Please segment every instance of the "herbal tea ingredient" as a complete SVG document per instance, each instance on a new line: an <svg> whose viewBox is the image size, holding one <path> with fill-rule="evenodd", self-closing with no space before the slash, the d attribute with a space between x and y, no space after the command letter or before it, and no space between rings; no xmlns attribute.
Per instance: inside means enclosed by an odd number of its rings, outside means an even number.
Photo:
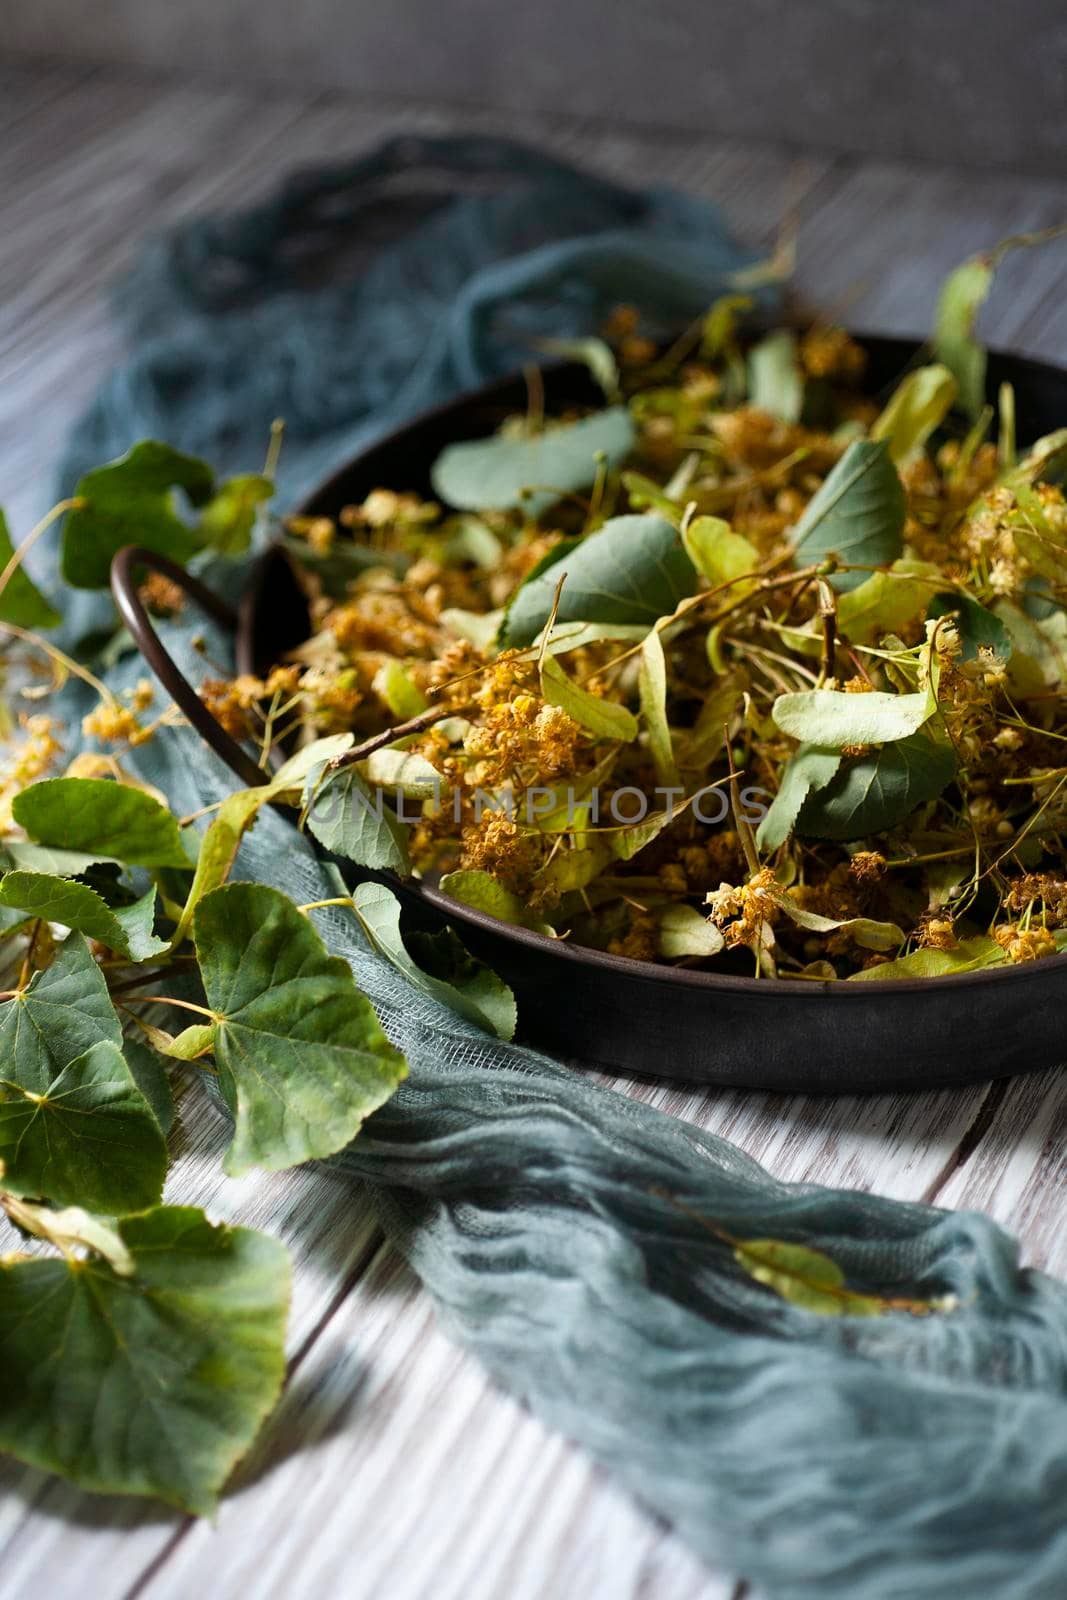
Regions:
<svg viewBox="0 0 1067 1600"><path fill-rule="evenodd" d="M117 550L134 543L173 562L240 557L266 538L278 432L261 473L220 481L208 465L151 439L89 474L16 548L0 516L0 854L0 1206L12 1247L0 1259L0 1449L92 1490L149 1495L206 1515L275 1402L283 1380L290 1268L280 1243L161 1199L182 1097L204 1074L214 1078L233 1118L224 1171L277 1170L338 1153L408 1072L345 962L327 952L312 919L335 906L409 983L500 1039L516 1031L515 996L450 933L402 935L398 897L377 881L305 906L239 875L241 839L276 805L329 850L362 866L439 879L446 893L505 920L628 957L824 981L942 974L1034 960L1067 943L1067 880L1061 858L1067 506L1057 481L1067 458L1067 430L1018 449L1012 393L1002 389L995 435L972 323L997 251L945 284L933 358L876 399L866 391L863 349L836 328L744 339L734 294L663 354L624 308L601 339L569 347L604 387L606 404L546 417L540 378L530 374L530 406L490 438L453 445L434 466L434 497L382 486L334 520L295 518L283 533L312 607L312 637L262 679L209 672L200 692L223 725L266 760L273 745L289 752L267 781L182 818L139 772L142 746L189 734L146 678L116 693L109 671L130 645L122 630L61 646L48 635L63 619L27 575L22 559L60 518L65 583L101 589ZM745 1275L805 1312L838 1315L943 1313L951 1302L848 1282L835 1261L800 1241L741 1238L701 1217L722 1270ZM182 584L146 570L140 595L154 616L182 619Z"/></svg>
<svg viewBox="0 0 1067 1600"><path fill-rule="evenodd" d="M368 780L407 789L404 870L439 880L447 893L580 944L632 957L774 976L826 979L935 974L1035 959L1064 943L1062 683L1066 644L1067 504L1055 478L1067 458L1067 432L1016 450L1011 395L1002 395L998 433L987 409L970 424L958 414L959 381L943 361L915 367L878 399L864 390L865 351L841 329L778 330L742 352L734 307L715 307L689 350L664 357L628 332L595 353L616 402L604 410L543 418L538 397L491 438L449 447L433 468L440 500L382 486L335 519L292 519L287 539L311 605L313 636L265 679L207 683L204 698L229 730L261 741L351 732L358 743L422 712L433 722L367 762Z"/></svg>

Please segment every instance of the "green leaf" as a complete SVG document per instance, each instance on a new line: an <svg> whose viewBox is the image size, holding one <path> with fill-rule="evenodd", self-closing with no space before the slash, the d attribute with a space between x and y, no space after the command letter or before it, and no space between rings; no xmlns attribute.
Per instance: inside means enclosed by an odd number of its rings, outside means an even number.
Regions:
<svg viewBox="0 0 1067 1600"><path fill-rule="evenodd" d="M618 467L632 449L635 430L628 410L621 405L599 412L578 421L546 428L543 432L518 436L501 435L447 446L432 467L431 480L436 496L459 510L507 510L521 507L534 518L569 492L581 491L594 483L598 468L598 455L603 454L609 467Z"/></svg>
<svg viewBox="0 0 1067 1600"><path fill-rule="evenodd" d="M638 731L637 719L626 707L581 688L570 679L554 657L546 654L540 669L540 683L542 696L547 703L562 709L580 726L598 737L629 742L636 738Z"/></svg>
<svg viewBox="0 0 1067 1600"><path fill-rule="evenodd" d="M167 1148L159 1123L137 1086L120 1049L112 1042L100 1042L66 1065L41 1092L20 1083L7 1062L0 1073L0 1159L3 1163L3 1187L14 1193L43 1197L60 1205L79 1204L106 1215L137 1211L159 1200L167 1167Z"/></svg>
<svg viewBox="0 0 1067 1600"><path fill-rule="evenodd" d="M989 253L983 253L967 260L950 273L942 285L935 315L933 341L935 354L957 381L961 406L972 419L979 415L985 402L986 352L973 337L975 321L992 287L995 269L995 257Z"/></svg>
<svg viewBox="0 0 1067 1600"><path fill-rule="evenodd" d="M946 976L1003 964L1007 958L1004 951L991 936L981 935L963 941L953 950L919 949L888 963L851 974L847 982L875 981L888 981Z"/></svg>
<svg viewBox="0 0 1067 1600"><path fill-rule="evenodd" d="M820 915L803 908L786 892L774 897L777 905L795 924L813 932L826 933L841 931L849 933L855 943L866 949L882 952L900 947L905 941L905 935L896 924L860 917L837 920Z"/></svg>
<svg viewBox="0 0 1067 1600"><path fill-rule="evenodd" d="M152 1112L164 1135L169 1134L175 1122L176 1110L172 1089L160 1054L136 1036L124 1040L123 1052L132 1077Z"/></svg>
<svg viewBox="0 0 1067 1600"><path fill-rule="evenodd" d="M904 378L871 428L869 436L873 441L885 440L893 463L904 463L920 450L951 409L959 390L957 380L946 365L932 364L915 370Z"/></svg>
<svg viewBox="0 0 1067 1600"><path fill-rule="evenodd" d="M780 695L774 703L772 717L778 729L802 741L828 749L840 750L844 746L897 741L915 733L930 715L933 708L930 697L925 693L894 694L877 691L858 693L816 689Z"/></svg>
<svg viewBox="0 0 1067 1600"><path fill-rule="evenodd" d="M60 877L80 876L96 865L116 864L115 859L97 852L69 851L13 840L4 842L3 850L11 867L30 872L37 872Z"/></svg>
<svg viewBox="0 0 1067 1600"><path fill-rule="evenodd" d="M695 567L714 587L739 579L753 572L759 563L759 553L748 539L732 530L728 522L716 516L701 516L693 519L683 531L684 546ZM738 596L746 591L746 587L739 584L737 588Z"/></svg>
<svg viewBox="0 0 1067 1600"><path fill-rule="evenodd" d="M446 784L445 778L426 758L410 751L393 747L385 747L372 752L365 762L365 770L369 783L393 790L409 798L421 799L436 798Z"/></svg>
<svg viewBox="0 0 1067 1600"><path fill-rule="evenodd" d="M281 1244L252 1230L212 1225L194 1208L160 1207L118 1223L118 1232L132 1262L132 1272L122 1276L103 1260L0 1259L0 1365L6 1377L0 1405L0 1447L27 1464L63 1475L85 1490L158 1497L184 1510L208 1516L236 1463L245 1454L280 1392L285 1370L284 1342L289 1296L289 1269Z"/></svg>
<svg viewBox="0 0 1067 1600"><path fill-rule="evenodd" d="M796 526L794 558L804 564L816 563L832 555L848 566L879 567L900 557L906 510L903 488L884 441L859 440L852 443L813 496ZM829 581L842 592L854 588L864 580L862 572L833 573Z"/></svg>
<svg viewBox="0 0 1067 1600"><path fill-rule="evenodd" d="M652 513L617 517L583 540L543 574L528 579L515 594L505 619L506 643L518 646L528 644L542 629L551 613L560 576L566 573L557 614L558 622L651 623L674 612L679 602L695 591L697 574L673 524Z"/></svg>
<svg viewBox="0 0 1067 1600"><path fill-rule="evenodd" d="M103 1040L121 1048L122 1033L101 971L80 934L72 933L61 947L49 968L35 974L26 988L0 1007L0 1054L4 1075L26 1089L42 1094L67 1065Z"/></svg>
<svg viewBox="0 0 1067 1600"><path fill-rule="evenodd" d="M755 841L760 850L775 850L787 839L809 794L826 787L838 771L842 758L840 751L823 749L809 744L802 744L787 764L775 799L759 825Z"/></svg>
<svg viewBox="0 0 1067 1600"><path fill-rule="evenodd" d="M788 423L799 422L804 403L804 377L798 360L796 339L791 331L783 329L770 333L750 350L747 363L749 404Z"/></svg>
<svg viewBox="0 0 1067 1600"><path fill-rule="evenodd" d="M417 987L471 1022L505 1040L513 1038L517 1020L516 1003L511 988L488 967L471 956L451 929L435 935L409 936L423 963L416 965L400 932L401 903L387 887L366 881L353 891L351 905L373 947Z"/></svg>
<svg viewBox="0 0 1067 1600"><path fill-rule="evenodd" d="M215 1017L214 1052L223 1085L232 1100L236 1126L223 1169L236 1176L253 1166L276 1170L336 1153L354 1138L367 1115L388 1099L407 1072L403 1057L390 1045L368 1000L357 990L348 963L328 955L314 927L282 893L262 885L234 884L215 889L201 901L194 914L193 931L208 1006Z"/></svg>
<svg viewBox="0 0 1067 1600"><path fill-rule="evenodd" d="M613 402L618 398L620 389L618 368L614 354L610 347L604 340L594 337L567 339L546 337L534 340L535 347L544 352L561 359L584 364L608 401Z"/></svg>
<svg viewBox="0 0 1067 1600"><path fill-rule="evenodd" d="M524 901L507 889L489 873L478 869L461 869L442 876L439 887L442 894L512 925L530 927L538 931L545 931L544 925L533 919Z"/></svg>
<svg viewBox="0 0 1067 1600"><path fill-rule="evenodd" d="M130 906L113 910L91 886L74 880L33 872L11 871L0 880L0 905L21 910L30 915L68 927L100 942L135 963L149 960L167 949L167 942L152 933L157 890L153 887Z"/></svg>
<svg viewBox="0 0 1067 1600"><path fill-rule="evenodd" d="M274 485L271 479L258 475L243 475L225 481L204 507L200 519L199 530L203 544L225 556L234 557L244 554L249 549L259 507L274 495Z"/></svg>
<svg viewBox="0 0 1067 1600"><path fill-rule="evenodd" d="M132 866L193 868L183 845L178 824L168 811L145 791L107 779L81 778L51 778L33 785L17 795L12 809L15 820L40 844L76 851L97 852Z"/></svg>
<svg viewBox="0 0 1067 1600"><path fill-rule="evenodd" d="M411 870L404 826L386 803L381 790L373 791L354 765L347 765L321 782L315 772L309 777L305 793L306 825L311 834L329 851L365 867L391 870L406 874Z"/></svg>
<svg viewBox="0 0 1067 1600"><path fill-rule="evenodd" d="M678 783L678 772L673 753L671 732L667 718L667 677L666 660L659 630L651 629L642 643L639 672L639 694L641 711L647 732L650 751L659 781L662 785L672 786Z"/></svg>
<svg viewBox="0 0 1067 1600"><path fill-rule="evenodd" d="M399 721L405 721L427 709L428 702L408 671L398 659L390 657L383 664L375 676L372 685L373 689L384 701L391 715Z"/></svg>
<svg viewBox="0 0 1067 1600"><path fill-rule="evenodd" d="M927 609L927 617L935 618L954 613L963 648L962 659L966 661L976 660L981 649L991 650L1005 661L1009 660L1014 648L1011 636L1000 618L972 598L955 592L949 592L934 596Z"/></svg>
<svg viewBox="0 0 1067 1600"><path fill-rule="evenodd" d="M841 596L837 608L838 627L842 635L854 643L865 644L884 634L897 632L909 622L923 614L930 596L932 584L942 580L940 569L931 563L905 558L894 562L887 571L873 573L857 586Z"/></svg>
<svg viewBox="0 0 1067 1600"><path fill-rule="evenodd" d="M678 959L690 957L710 957L719 953L724 945L723 935L712 922L691 906L680 904L667 907L660 916L658 931L658 947L660 955L667 959Z"/></svg>
<svg viewBox="0 0 1067 1600"><path fill-rule="evenodd" d="M214 474L206 464L153 440L138 442L125 456L85 474L74 491L83 506L68 513L63 525L63 578L77 588L106 588L114 555L126 545L135 544L183 563L201 546L198 534L176 512L172 490L182 488L194 506L204 505L214 490Z"/></svg>
<svg viewBox="0 0 1067 1600"><path fill-rule="evenodd" d="M14 569L0 594L0 619L26 629L50 628L58 625L62 618L35 586L22 565ZM4 571L14 554L14 547L4 513L0 510L0 572Z"/></svg>
<svg viewBox="0 0 1067 1600"><path fill-rule="evenodd" d="M734 1249L735 1259L754 1280L771 1288L785 1300L803 1309L824 1314L839 1315L843 1309L839 1292L846 1282L840 1266L822 1252L806 1246L770 1239L739 1240Z"/></svg>
<svg viewBox="0 0 1067 1600"><path fill-rule="evenodd" d="M956 774L956 762L952 748L918 733L877 750L842 768L826 787L808 797L800 813L795 831L802 836L840 840L858 839L885 831L903 820L922 803L938 796Z"/></svg>

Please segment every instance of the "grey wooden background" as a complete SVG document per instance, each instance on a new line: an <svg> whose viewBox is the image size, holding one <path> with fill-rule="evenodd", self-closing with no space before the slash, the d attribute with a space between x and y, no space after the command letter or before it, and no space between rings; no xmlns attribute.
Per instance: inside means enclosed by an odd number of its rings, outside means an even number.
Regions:
<svg viewBox="0 0 1067 1600"><path fill-rule="evenodd" d="M168 1198L205 1205L211 1215L274 1230L290 1247L295 1267L289 1390L211 1528L147 1504L83 1495L44 1475L0 1459L0 1595L3 1600L549 1600L742 1600L743 1576L707 1569L564 1440L502 1394L444 1337L425 1294L381 1237L358 1190L316 1170L224 1180L218 1163L227 1135L196 1091L185 1097ZM923 334L942 275L963 256L1005 235L1067 218L1067 183L852 154L802 154L793 146L700 133L617 129L587 116L468 110L396 97L230 87L87 69L0 67L0 498L18 535L47 501L50 472L69 425L121 351L102 293L147 231L191 213L249 204L295 163L338 159L399 130L483 129L541 141L616 178L684 185L719 202L742 238L766 249L787 207L800 206L798 285L808 301L864 327ZM737 1143L785 1180L810 1180L988 1212L1019 1235L1025 1259L1067 1275L1067 1077L1052 1072L968 1089L857 1099L692 1091L646 1081L613 1085ZM1066 243L1009 260L983 324L989 338L1067 363ZM22 24L57 10L40 0ZM172 9L188 20L195 0Z"/></svg>
<svg viewBox="0 0 1067 1600"><path fill-rule="evenodd" d="M283 81L290 91L336 87L374 100L380 96L566 115L704 134L786 141L795 145L1061 174L1067 145L1067 8L1058 0L729 0L295 0L0 0L0 51L28 58L123 64L236 79Z"/></svg>

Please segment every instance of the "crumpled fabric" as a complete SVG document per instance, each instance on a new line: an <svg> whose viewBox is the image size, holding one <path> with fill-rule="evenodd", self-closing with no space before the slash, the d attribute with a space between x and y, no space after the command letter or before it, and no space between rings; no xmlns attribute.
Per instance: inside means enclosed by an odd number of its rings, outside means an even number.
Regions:
<svg viewBox="0 0 1067 1600"><path fill-rule="evenodd" d="M991 1600L1064 1600L1067 1577L1067 1289L1041 1273L1020 1270L1015 1242L989 1219L811 1185L782 1184L732 1145L594 1083L579 1070L486 1035L412 987L372 950L343 906L311 913L329 949L345 958L410 1065L410 1079L335 1164L365 1194L435 1300L447 1326L501 1384L590 1453L715 1565L747 1577L768 1600L942 1600L945 1593ZM294 360L292 394L301 423L288 493L382 422L386 412L514 364L513 329L531 324L533 283L544 282L547 326L576 330L603 293L600 278L587 294L582 275L615 251L583 227L596 210L628 207L626 262L676 289L696 261L707 263L703 296L732 251L713 215L695 201L630 196L549 164L545 183L575 186L573 207L546 219L537 156L463 140L467 176L520 160L525 184L431 208L361 265L348 304L381 302L383 329L372 335L352 313L376 387L362 394L355 351L335 352L323 375L343 402L343 418ZM271 260L290 190L254 217L198 224L155 246L124 291L131 327L158 330L108 386L75 441L87 465L147 432L217 455L234 470L249 465L238 453L276 412L294 413L281 369L300 342L291 319L303 317L312 348L344 296L336 288L305 296ZM916 1298L955 1296L958 1309L922 1316L828 1317L801 1310L752 1280L706 1223L733 1238L778 1237L826 1250L856 1288ZM303 905L335 893L331 872L288 818L266 808L240 851L234 877L274 884ZM188 729L166 729L131 755L137 770L186 815L230 792L235 781ZM195 680L226 655L229 642L191 615L166 625L167 643ZM381 266L389 258L420 262L423 282L441 296L436 312L412 309ZM220 350L261 361L268 396L253 427L245 409L261 378L229 369ZM358 164L357 184L403 163L397 144ZM125 657L109 674L117 691L144 673L138 657ZM511 330L497 342L478 321L489 302ZM689 217L686 250L652 218ZM432 376L408 342L414 325L429 335ZM358 195L327 177L319 187L357 211ZM211 405L202 419L189 401L188 372ZM264 358L259 340L276 317L277 348ZM553 257L547 280L530 264Z"/></svg>

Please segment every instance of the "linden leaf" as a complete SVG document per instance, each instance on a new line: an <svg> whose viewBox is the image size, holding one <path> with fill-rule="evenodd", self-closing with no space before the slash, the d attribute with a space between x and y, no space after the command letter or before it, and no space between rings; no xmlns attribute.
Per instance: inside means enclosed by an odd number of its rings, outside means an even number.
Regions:
<svg viewBox="0 0 1067 1600"><path fill-rule="evenodd" d="M751 1278L773 1290L788 1302L802 1309L828 1315L840 1315L844 1309L841 1292L846 1282L842 1270L830 1257L811 1247L773 1239L748 1239L736 1241L733 1257Z"/></svg>
<svg viewBox="0 0 1067 1600"><path fill-rule="evenodd" d="M1007 958L1004 950L992 937L979 935L962 941L952 950L921 948L890 962L851 974L847 981L888 981L935 977L979 970L1003 964Z"/></svg>
<svg viewBox="0 0 1067 1600"><path fill-rule="evenodd" d="M112 558L125 546L134 544L184 563L202 544L196 530L183 520L175 508L173 490L182 488L193 505L201 506L211 498L215 477L207 464L150 439L135 445L125 456L89 472L79 482L74 493L81 505L68 513L64 523L62 560L64 580L78 588L102 588L108 585Z"/></svg>
<svg viewBox="0 0 1067 1600"><path fill-rule="evenodd" d="M132 866L194 868L184 847L177 821L164 806L142 790L107 779L67 777L48 779L24 789L14 798L13 818L40 844L84 852L98 852Z"/></svg>
<svg viewBox="0 0 1067 1600"><path fill-rule="evenodd" d="M754 345L749 352L747 362L749 405L789 423L799 422L804 402L804 377L798 358L796 338L791 331L782 329L771 333Z"/></svg>
<svg viewBox="0 0 1067 1600"><path fill-rule="evenodd" d="M34 974L28 986L0 1007L0 1053L4 1075L26 1089L43 1095L66 1066L103 1040L120 1048L123 1035L101 971L80 934L71 933L48 968Z"/></svg>
<svg viewBox="0 0 1067 1600"><path fill-rule="evenodd" d="M414 752L394 747L385 747L372 752L363 765L370 784L388 789L413 799L436 799L447 782L442 773L424 757Z"/></svg>
<svg viewBox="0 0 1067 1600"><path fill-rule="evenodd" d="M158 1497L184 1510L209 1516L232 1469L248 1449L280 1392L285 1370L284 1343L289 1297L289 1262L279 1242L247 1229L211 1224L194 1208L160 1206L116 1224L131 1270L121 1275L104 1260L0 1259L0 1364L6 1376L0 1406L0 1448L33 1467L61 1474L84 1490Z"/></svg>
<svg viewBox="0 0 1067 1600"><path fill-rule="evenodd" d="M881 833L902 821L922 803L939 795L956 774L956 760L952 748L918 733L876 750L841 768L828 785L808 797L799 814L795 831L802 836L840 840L860 839L868 835Z"/></svg>
<svg viewBox="0 0 1067 1600"><path fill-rule="evenodd" d="M933 342L936 355L957 381L962 407L972 419L980 414L985 401L986 353L973 336L977 315L989 295L995 273L995 259L992 254L984 253L965 261L946 277L941 289L935 315Z"/></svg>
<svg viewBox="0 0 1067 1600"><path fill-rule="evenodd" d="M918 452L951 409L959 391L957 380L946 365L932 364L916 369L903 379L870 429L869 435L872 440L886 440L891 460L897 464L903 463Z"/></svg>
<svg viewBox="0 0 1067 1600"><path fill-rule="evenodd" d="M900 947L905 942L905 935L897 925L861 917L837 920L820 915L803 908L787 892L775 897L775 903L797 925L814 932L825 933L845 930L856 944L864 948L882 952Z"/></svg>
<svg viewBox="0 0 1067 1600"><path fill-rule="evenodd" d="M806 564L816 563L832 555L848 566L877 567L890 563L902 554L902 536L906 511L903 487L884 441L859 440L852 443L810 500L794 530L794 558ZM837 590L848 591L863 581L863 572L836 572L828 580Z"/></svg>
<svg viewBox="0 0 1067 1600"><path fill-rule="evenodd" d="M336 855L368 868L392 870L404 874L411 872L405 827L386 803L381 788L373 791L354 765L349 765L320 781L320 772L309 775L305 792L306 826L323 847Z"/></svg>
<svg viewBox="0 0 1067 1600"><path fill-rule="evenodd" d="M437 934L408 935L409 941L422 959L417 965L406 945L400 929L401 903L384 885L368 882L359 885L352 893L352 907L373 947L416 986L470 1021L505 1040L513 1038L517 1020L516 1002L510 987L487 966L470 955L449 928Z"/></svg>
<svg viewBox="0 0 1067 1600"><path fill-rule="evenodd" d="M225 481L204 507L200 517L199 530L203 544L225 556L236 557L248 551L260 505L274 496L274 485L271 479L258 475L243 475Z"/></svg>
<svg viewBox="0 0 1067 1600"><path fill-rule="evenodd" d="M531 576L517 591L505 616L504 631L508 644L522 647L536 637L551 614L560 577L565 574L557 614L558 622L651 623L673 613L680 601L695 591L697 574L674 525L654 513L616 517L569 549L566 554L538 576Z"/></svg>
<svg viewBox="0 0 1067 1600"><path fill-rule="evenodd" d="M953 613L963 647L962 659L966 661L976 660L981 650L991 651L1005 662L1011 658L1014 646L1010 633L1000 618L969 596L950 592L935 595L927 609L927 616L932 619Z"/></svg>
<svg viewBox="0 0 1067 1600"><path fill-rule="evenodd" d="M11 573L0 594L0 619L26 629L50 628L58 625L62 618L35 586L22 565L18 565ZM14 547L4 513L0 510L0 572L4 571L14 555Z"/></svg>
<svg viewBox="0 0 1067 1600"><path fill-rule="evenodd" d="M159 1200L167 1167L167 1148L159 1122L137 1086L119 1047L103 1040L62 1068L43 1092L21 1085L8 1063L0 1072L0 1151L4 1187L17 1194L41 1196L60 1205L79 1204L99 1213L121 1214L139 1210Z"/></svg>
<svg viewBox="0 0 1067 1600"><path fill-rule="evenodd" d="M133 1079L152 1112L164 1135L169 1134L175 1122L176 1111L173 1093L160 1053L141 1039L135 1037L124 1039L123 1053Z"/></svg>
<svg viewBox="0 0 1067 1600"><path fill-rule="evenodd" d="M358 990L346 962L328 955L315 929L284 894L263 885L232 884L214 890L195 908L193 931L207 1003L215 1018L214 1052L221 1080L235 1115L234 1137L223 1166L230 1176L255 1166L276 1170L336 1153L354 1138L367 1115L389 1098L406 1073L405 1061L383 1034L369 1001Z"/></svg>
<svg viewBox="0 0 1067 1600"><path fill-rule="evenodd" d="M933 564L903 557L885 571L873 573L857 586L841 596L837 608L838 628L842 635L854 643L865 644L886 633L895 633L923 613L932 590L932 584L943 579L940 570Z"/></svg>
<svg viewBox="0 0 1067 1600"><path fill-rule="evenodd" d="M697 569L715 588L753 573L759 562L759 553L748 539L732 530L728 522L715 516L694 517L683 531L683 540L686 550ZM739 596L755 586L738 583L734 592Z"/></svg>
<svg viewBox="0 0 1067 1600"><path fill-rule="evenodd" d="M661 955L669 960L691 957L708 957L716 955L724 946L723 935L714 923L691 906L681 904L667 907L660 916L658 931L658 948Z"/></svg>
<svg viewBox="0 0 1067 1600"><path fill-rule="evenodd" d="M540 680L542 696L547 703L565 710L581 727L599 737L628 742L636 738L638 731L637 719L626 707L581 688L570 679L554 657L546 655L541 665Z"/></svg>
<svg viewBox="0 0 1067 1600"><path fill-rule="evenodd" d="M153 931L157 890L153 887L130 906L114 909L89 885L70 879L35 872L11 871L0 880L0 905L21 910L32 916L63 925L98 941L135 963L149 960L168 948L167 941L156 936Z"/></svg>
<svg viewBox="0 0 1067 1600"><path fill-rule="evenodd" d="M785 768L777 795L757 830L756 841L759 850L776 850L793 831L798 816L809 794L826 786L836 774L842 759L840 751L823 749L809 744L801 744Z"/></svg>
<svg viewBox="0 0 1067 1600"><path fill-rule="evenodd" d="M478 869L462 869L444 875L439 883L440 892L444 895L515 926L526 926L544 932L544 925L533 919L524 901L507 889L489 873Z"/></svg>
<svg viewBox="0 0 1067 1600"><path fill-rule="evenodd" d="M847 745L859 745L900 740L914 734L930 715L933 707L927 693L894 694L878 691L855 693L815 689L780 695L774 703L772 716L776 726L789 735L812 745L838 750Z"/></svg>
<svg viewBox="0 0 1067 1600"><path fill-rule="evenodd" d="M660 784L668 786L678 785L679 777L672 746L672 736L667 717L667 666L662 640L658 630L651 629L642 643L639 672L639 692L641 711L648 737L649 748Z"/></svg>
<svg viewBox="0 0 1067 1600"><path fill-rule="evenodd" d="M618 466L631 451L634 440L634 426L627 408L618 405L577 421L549 427L540 433L498 436L449 445L438 457L431 470L432 489L441 500L460 510L505 510L521 507L534 518L566 494L592 486L599 468L598 457L604 457L609 468Z"/></svg>

